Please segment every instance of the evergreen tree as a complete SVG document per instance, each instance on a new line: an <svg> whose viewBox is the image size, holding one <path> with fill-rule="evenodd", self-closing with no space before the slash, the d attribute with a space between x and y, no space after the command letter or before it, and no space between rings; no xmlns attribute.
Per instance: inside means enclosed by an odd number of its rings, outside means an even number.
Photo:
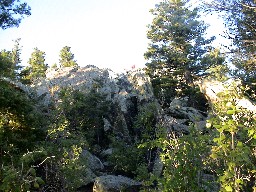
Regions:
<svg viewBox="0 0 256 192"><path fill-rule="evenodd" d="M204 75L206 70L210 67L210 63L201 62L204 55L211 48L209 45L213 39L205 39L203 35L207 27L203 22L198 20L199 16L198 9L189 10L186 6L188 1L180 0L176 1L172 0L166 0L157 5L154 10L151 11L155 17L152 23L149 27L149 30L147 35L151 42L145 55L145 57L148 61L146 71L151 78L156 95L165 103L170 101L172 97L185 95L194 88L194 81L200 76Z"/></svg>
<svg viewBox="0 0 256 192"><path fill-rule="evenodd" d="M48 67L46 63L45 62L45 52L42 51L37 48L34 48L34 51L32 53L30 58L28 62L29 66L27 69L29 72L28 78L31 79L35 79L39 77L45 77L45 73Z"/></svg>
<svg viewBox="0 0 256 192"><path fill-rule="evenodd" d="M12 53L12 65L11 67L14 74L12 75L17 76L19 72L22 68L21 63L22 59L21 61L21 50L20 41L21 39L19 38L15 40L14 41L14 46L11 53Z"/></svg>
<svg viewBox="0 0 256 192"><path fill-rule="evenodd" d="M0 54L0 62L1 76L8 77L13 79L18 78L19 72L21 69L22 68L20 64L21 62L21 57L20 59L21 52L20 39L18 39L13 42L15 43L13 48L12 51L2 50Z"/></svg>
<svg viewBox="0 0 256 192"><path fill-rule="evenodd" d="M231 39L234 46L229 47L231 55L230 56L232 64L236 67L236 69L233 74L234 76L238 77L243 80L244 84L250 88L248 96L252 98L256 99L256 93L255 95L256 87L256 31L256 2L253 0L233 0L227 1L221 0L212 1L210 4L205 4L205 9L212 14L214 12L220 13L221 16L223 16L223 19L227 28L226 38Z"/></svg>
<svg viewBox="0 0 256 192"><path fill-rule="evenodd" d="M2 50L0 53L0 76L5 77L11 77L11 70L10 66L12 66L11 52L6 50Z"/></svg>
<svg viewBox="0 0 256 192"><path fill-rule="evenodd" d="M74 59L74 55L71 51L71 47L66 46L62 48L60 52L60 57L59 61L60 63L60 67L67 67L78 66L78 65Z"/></svg>
<svg viewBox="0 0 256 192"><path fill-rule="evenodd" d="M14 26L17 27L18 27L24 14L28 16L31 15L31 8L26 4L28 3L20 3L20 0L1 0L0 3L0 26L2 29L6 29Z"/></svg>

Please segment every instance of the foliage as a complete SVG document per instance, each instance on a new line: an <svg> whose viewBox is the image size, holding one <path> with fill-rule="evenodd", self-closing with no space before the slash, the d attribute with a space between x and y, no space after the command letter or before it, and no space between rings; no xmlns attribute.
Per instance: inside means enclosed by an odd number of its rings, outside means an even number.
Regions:
<svg viewBox="0 0 256 192"><path fill-rule="evenodd" d="M144 150L138 149L136 144L131 144L129 145L123 141L119 140L113 140L110 146L114 148L113 152L114 153L109 156L108 161L110 162L113 167L113 171L119 174L125 175L130 177L135 175L138 168L143 162Z"/></svg>
<svg viewBox="0 0 256 192"><path fill-rule="evenodd" d="M34 48L34 50L31 55L31 57L28 62L29 66L28 66L22 71L23 75L22 78L23 82L30 82L40 77L44 77L46 76L45 73L48 67L46 63L45 62L45 52L41 51L37 48Z"/></svg>
<svg viewBox="0 0 256 192"><path fill-rule="evenodd" d="M28 95L15 85L3 80L0 80L0 151L0 164L2 168L0 172L0 189L4 191L24 191L39 185L38 182L42 183L41 179L37 176L32 166L35 161L27 159L28 155L35 150L36 143L44 138L45 134L42 128L45 124L42 120L42 115L40 111L36 109L34 101Z"/></svg>
<svg viewBox="0 0 256 192"><path fill-rule="evenodd" d="M1 155L0 162L1 167L0 176L0 191L20 191L37 190L44 182L41 177L37 175L36 165L40 159L45 157L44 153L40 151L37 151L37 144L45 138L45 133L44 129L47 123L43 118L44 115L38 107L39 106L32 94L27 93L14 83L1 79L0 82L0 157ZM20 45L19 43L20 39L15 41L14 48L10 51L3 50L0 57L1 69L1 77L7 77L13 79L19 79L20 61Z"/></svg>
<svg viewBox="0 0 256 192"><path fill-rule="evenodd" d="M207 27L203 22L198 20L199 16L197 9L189 10L186 5L187 1L174 1L164 1L158 4L155 9L151 11L155 17L152 23L149 27L149 30L147 35L151 42L149 45L148 50L145 54L145 58L150 62L147 63L146 72L151 78L153 87L156 93L156 96L160 96L164 103L167 103L176 96L184 96L184 91L193 89L195 80L204 74L206 69L210 67L211 63L201 62L204 55L211 48L210 44L213 39L205 39L203 35Z"/></svg>
<svg viewBox="0 0 256 192"><path fill-rule="evenodd" d="M45 189L50 189L56 191L62 190L74 191L83 184L83 175L87 167L86 161L81 157L82 149L87 146L86 139L81 131L75 131L71 128L69 123L62 114L58 114L57 117L58 117L49 127L47 137L47 141L42 143L42 144L47 152L47 157L54 157L51 160L42 165L41 168L43 171L43 175L46 182Z"/></svg>
<svg viewBox="0 0 256 192"><path fill-rule="evenodd" d="M36 107L40 106L17 86L8 82L1 80L0 103L0 151L1 155L0 190L7 191L50 190L57 191L62 190L75 191L85 182L88 167L85 159L81 156L82 150L86 148L95 152L98 146L105 146L107 140L104 134L102 117L108 114L109 103L105 100L105 96L93 90L86 94L70 89L62 90L60 94L61 104L49 111L48 121L43 120L43 114Z"/></svg>
<svg viewBox="0 0 256 192"><path fill-rule="evenodd" d="M0 191L75 191L84 184L87 174L88 165L82 151L86 148L96 154L109 147L113 148L113 152L108 158L109 168L112 173L134 177L143 182L144 190L177 191L212 191L211 187L218 188L222 191L251 191L256 190L255 181L256 146L255 114L238 104L238 99L244 99L246 94L255 100L255 1L250 0L214 1L207 7L211 10L225 12L225 21L229 29L229 38L233 39L232 55L231 60L236 67L236 71L231 74L225 62L225 56L217 49L212 49L210 44L214 38L206 39L204 33L207 27L203 22L199 20L198 8L188 8L187 0L167 0L158 4L151 12L155 17L149 28L148 37L151 41L145 56L148 61L146 71L151 79L155 94L163 108L167 108L174 97L181 97L188 96L188 105L203 111L209 110L210 116L206 126L210 129L202 130L191 124L187 135L181 133L158 125L161 110L156 103L144 103L140 106L136 106L136 112L130 120L131 125L128 131L129 139L126 140L113 134L112 130L104 131L104 118L112 120L111 110L115 107L107 100L105 95L97 91L102 84L101 80L95 80L93 87L89 92L83 92L66 87L58 93L58 102L44 114L35 98L14 84L4 79L6 77L17 80L31 80L41 77L45 77L46 66L45 61L45 52L35 48L29 60L29 66L20 74L21 53L20 40L16 40L12 51L2 50L0 55ZM213 105L212 109L207 109L206 100L194 82L205 76L223 81L227 81L227 74L242 78L244 87L239 84L232 86L218 95L221 100ZM21 19L17 15L30 15L30 8L25 2L4 0L0 2L0 20L1 28L5 29L19 24ZM66 46L60 52L60 67L69 67L78 66L70 47ZM126 117L126 113L121 119L115 118L116 128L123 126ZM160 155L164 170L155 170L155 164ZM218 184L213 184L203 177L207 174L216 177Z"/></svg>
<svg viewBox="0 0 256 192"><path fill-rule="evenodd" d="M135 143L140 152L139 154L143 157L137 164L135 173L137 179L143 181L143 190L153 189L151 188L155 185L155 181L159 178L155 178L154 171L154 164L156 159L158 155L158 149L155 144L155 140L159 137L159 132L161 131L157 125L158 118L159 114L159 105L155 102L151 102L144 105L139 108L139 112L134 123L134 128L136 133L135 138Z"/></svg>
<svg viewBox="0 0 256 192"><path fill-rule="evenodd" d="M21 63L21 47L20 43L21 39L19 38L14 41L14 46L11 53L12 53L12 65L11 67L14 72L13 72L14 74L12 75L17 76L18 76L20 69L22 68Z"/></svg>
<svg viewBox="0 0 256 192"><path fill-rule="evenodd" d="M0 53L0 66L1 74L0 72L1 77L12 77L13 75L12 76L13 71L11 67L12 66L11 53L10 51L2 50Z"/></svg>
<svg viewBox="0 0 256 192"><path fill-rule="evenodd" d="M113 153L108 159L114 167L113 171L114 171L118 174L122 173L128 176L136 176L139 180L143 179L148 180L149 172L152 171L152 164L154 160L155 156L155 148L151 148L143 145L150 142L156 138L156 126L155 128L157 113L158 115L157 105L153 102L140 107L139 112L134 123L133 127L133 131L131 132L131 136L132 142L126 142L120 139L118 139L114 136L112 137L110 145L113 149Z"/></svg>
<svg viewBox="0 0 256 192"><path fill-rule="evenodd" d="M222 82L226 81L228 79L227 76L229 72L229 69L226 62L225 61L225 56L220 51L220 49L215 49L206 54L202 60L203 63L212 63L210 69L209 67L206 71L207 75L207 78L215 79Z"/></svg>
<svg viewBox="0 0 256 192"><path fill-rule="evenodd" d="M163 177L159 179L159 188L163 191L204 191L204 187L208 185L202 178L203 173L206 168L206 159L209 152L209 148L208 143L209 139L209 135L204 135L198 131L195 127L191 126L190 129L190 134L186 135L179 136L178 134L171 130L167 138L160 137L156 142L157 146L162 149L161 158L164 165Z"/></svg>
<svg viewBox="0 0 256 192"><path fill-rule="evenodd" d="M81 155L84 148L94 152L98 152L98 146L102 147L106 145L107 140L103 130L103 122L102 118L108 113L109 103L105 100L105 96L93 90L87 93L83 93L77 90L74 90L70 88L64 88L59 95L59 99L63 102L56 106L56 110L52 112L53 117L52 122L48 129L47 141L43 145L45 149L48 153L47 156L55 156L50 162L43 165L44 175L48 175L46 179L46 184L43 188L50 188L54 190L65 189L69 191L76 191L76 189L84 184L88 166L85 158ZM51 171L46 168L51 166Z"/></svg>
<svg viewBox="0 0 256 192"><path fill-rule="evenodd" d="M20 54L21 55L20 39L18 39L14 41L14 46L12 50L13 51L2 50L0 53L0 67L1 71L0 76L4 77L8 77L14 79L16 78L17 79L19 74L19 70L22 68L20 64L21 62Z"/></svg>
<svg viewBox="0 0 256 192"><path fill-rule="evenodd" d="M157 131L155 126L157 121L158 111L156 103L152 102L153 103L149 103L141 107L134 123L134 129L136 129L137 135L136 134L137 139L138 140L136 141L141 143L150 141L156 138Z"/></svg>
<svg viewBox="0 0 256 192"><path fill-rule="evenodd" d="M78 66L78 65L74 59L74 55L71 51L71 47L66 46L62 48L60 52L60 60L59 58L60 67L69 67Z"/></svg>
<svg viewBox="0 0 256 192"><path fill-rule="evenodd" d="M212 125L216 132L215 138L212 140L216 143L212 148L210 157L213 159L217 166L216 173L218 175L221 186L221 191L253 191L253 186L255 189L255 175L256 169L255 165L256 159L255 153L256 135L255 127L256 123L255 118L255 112L254 114L241 106L238 101L240 99L244 99L242 89L236 88L237 84L228 87L230 89L219 94L221 101L215 104L214 109L214 116L209 120L208 124L209 128Z"/></svg>
<svg viewBox="0 0 256 192"><path fill-rule="evenodd" d="M233 76L238 77L243 80L244 85L248 86L249 88L248 96L255 94L256 88L255 86L256 72L255 64L256 60L256 50L255 46L256 38L256 2L253 0L233 0L227 1L221 0L217 0L205 5L205 9L211 14L215 12L219 13L223 18L226 28L227 26L226 38L232 40L232 45L227 47L230 51L229 56L232 63L236 68L233 71ZM252 97L250 98L256 100L256 97Z"/></svg>
<svg viewBox="0 0 256 192"><path fill-rule="evenodd" d="M248 52L255 53L255 39L256 35L255 30L255 19L256 5L254 0L233 0L227 1L221 0L217 0L207 4L205 4L206 10L211 13L215 11L219 13L223 18L229 32L228 37L232 39L234 43L237 47L237 49L243 50L248 53Z"/></svg>
<svg viewBox="0 0 256 192"><path fill-rule="evenodd" d="M0 26L2 29L6 29L12 27L18 27L20 23L22 18L26 15L28 16L31 15L31 8L26 4L28 3L22 3L18 0L1 0L0 3Z"/></svg>
<svg viewBox="0 0 256 192"><path fill-rule="evenodd" d="M87 147L91 147L95 145L105 146L104 145L107 139L104 134L104 128L103 117L108 115L110 104L105 98L105 96L97 92L93 88L89 93L85 94L77 90L67 89L69 88L61 90L60 99L62 99L62 103L61 107L64 115L68 121L74 132L78 130L83 132L83 136L84 134L87 142L88 141L90 145Z"/></svg>
<svg viewBox="0 0 256 192"><path fill-rule="evenodd" d="M45 184L41 177L37 175L37 164L36 166L37 160L38 160L45 155L43 151L38 151L34 150L36 151L24 153L17 162L12 162L12 164L6 164L2 165L1 176L2 174L2 180L0 186L0 190L3 191L15 191L13 192L26 191L33 190L34 191L38 190L41 186Z"/></svg>
<svg viewBox="0 0 256 192"><path fill-rule="evenodd" d="M20 89L14 85L3 80L0 80L0 96L1 102L0 106L1 120L1 137L6 139L1 139L1 151L6 153L11 150L15 151L24 152L32 147L31 142L35 140L35 135L41 132L40 128L40 124L43 125L45 124L41 122L40 116L40 112L34 108L34 102ZM1 154L8 159L9 159L7 154ZM10 148L7 146L13 146ZM5 149L6 146L9 149ZM38 134L38 139L40 138Z"/></svg>

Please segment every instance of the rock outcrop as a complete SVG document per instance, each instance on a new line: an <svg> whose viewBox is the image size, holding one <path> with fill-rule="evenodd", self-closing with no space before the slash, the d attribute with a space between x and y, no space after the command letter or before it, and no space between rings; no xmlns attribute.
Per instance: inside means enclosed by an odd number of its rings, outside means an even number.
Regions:
<svg viewBox="0 0 256 192"><path fill-rule="evenodd" d="M228 81L223 83L215 80L209 80L205 79L207 80L202 80L199 84L200 89L203 94L204 92L204 94L210 103L215 103L221 101L219 94L224 91L228 94L230 94L236 90L237 92L238 88L243 84L239 81ZM254 103L247 98L243 97L241 98L235 98L235 102L237 107L245 108L246 109L256 114L256 107L255 103Z"/></svg>
<svg viewBox="0 0 256 192"><path fill-rule="evenodd" d="M102 121L104 125L103 129L107 133L112 132L117 141L122 141L125 143L132 143L134 140L131 133L135 130L133 124L136 119L140 109L150 103L156 103L157 117L155 123L166 128L166 133L167 137L173 131L178 134L189 134L190 130L190 124L193 123L198 131L202 131L205 129L207 114L188 105L189 102L187 97L173 99L168 108L163 110L157 102L154 96L152 87L149 79L142 70L129 71L125 74L116 74L112 71L108 69L100 69L94 66L85 66L87 67L76 68L48 69L45 79L40 79L32 85L29 90L33 89L40 98L43 105L50 106L51 104L58 105L62 102L59 97L61 90L68 87L72 90L78 90L85 94L90 92L93 88L98 93L105 95L106 100L113 105L112 114L107 117L102 117ZM105 170L110 166L106 159L114 153L115 149L110 146L106 146L106 148L101 150L97 157L87 150L83 150L81 157L85 159L88 166L85 174L84 185L93 185L93 192L112 192L124 190L129 191L139 191L141 183L126 177L113 175ZM205 82L201 82L200 89L207 97L210 102L218 102L218 93L226 89L223 85L217 82ZM156 175L161 176L163 165L156 149L151 171ZM254 106L249 102L249 107ZM254 107L252 110L256 110Z"/></svg>
<svg viewBox="0 0 256 192"><path fill-rule="evenodd" d="M125 155L128 151L132 154L129 150L137 148L137 143L135 147L133 145L134 142L148 142L155 139L159 127L163 128L164 133L167 139L173 139L174 137L190 133L191 129L191 123L196 128L195 131L205 132L206 126L207 113L190 106L188 97L180 98L175 98L168 104L168 108L162 109L154 96L149 77L141 70L128 71L124 74L116 74L112 71L108 69L100 69L94 66L90 65L85 67L69 67L57 69L51 68L47 70L46 77L39 79L29 86L8 79L4 79L20 90L36 97L36 98L44 108L54 111L62 102L60 95L63 89L76 90L86 95L92 91L104 95L104 99L110 103L111 112L107 111L107 115L99 115L99 118L92 117L98 121L102 120L99 125L102 135L108 139L101 146L98 138L98 145L92 142L96 149L93 155L93 147L86 145L87 149L81 149L78 155L79 161L81 160L82 164L77 180L79 184L75 188L79 191L83 191L86 187L86 191L100 192L139 191L142 183L127 177L134 176L134 168L128 175L123 169L120 173L115 169L120 161L133 166L133 162L127 162L132 158ZM231 86L227 89L228 82L225 84L215 81L206 80L198 83L202 93L206 96L210 103L215 103L221 100L219 93L224 91L232 93ZM148 150L150 154L143 154L147 160L146 170L158 177L162 176L164 165L160 157L161 149L154 146L153 149ZM244 97L235 99L237 106L243 107L254 113L256 118L256 105ZM212 175L203 174L203 180L213 182L212 189L207 186L204 187L209 191L217 191L215 179ZM90 124L88 129L81 131L83 135L87 130L89 137L92 135L89 131L95 127ZM90 108L95 106L86 107L82 106L85 110L79 113L83 114ZM118 148L120 148L123 154L116 154ZM147 110L151 103L154 109ZM142 123L138 125L135 122L140 119ZM110 157L116 156L112 162ZM71 113L77 114L76 109ZM72 125L71 127L75 129L78 127ZM84 120L84 116L80 119ZM147 136L142 137L143 134Z"/></svg>
<svg viewBox="0 0 256 192"><path fill-rule="evenodd" d="M89 92L92 88L96 88L98 92L105 94L107 99L117 103L120 107L122 112L127 112L129 105L128 101L136 98L139 102L151 100L153 99L153 93L149 78L140 70L127 72L127 74L116 74L112 71L108 69L100 69L94 66L90 66L78 68L69 67L58 69L54 69L50 68L46 73L46 78L37 80L32 86L36 91L39 96L45 94L45 104L49 104L50 100L53 99L57 102L58 100L58 94L62 88L67 87L84 92Z"/></svg>
<svg viewBox="0 0 256 192"><path fill-rule="evenodd" d="M93 89L98 93L102 94L114 107L111 113L108 117L102 117L104 131L113 133L118 141L121 140L128 143L132 141L131 130L133 126L133 122L141 106L150 102L155 101L152 88L149 77L146 76L142 70L130 71L125 74L116 74L112 71L108 69L100 69L91 65L89 66L76 68L70 67L58 69L47 69L46 78L39 79L31 85L31 89L36 93L37 97L41 99L41 104L45 106L58 105L62 102L59 96L63 89L68 88L71 90L78 90L83 93L87 94ZM113 153L113 149L110 149L101 151L100 158L97 157L89 151L84 149L80 156L84 161L87 166L83 175L84 185L80 187L90 186L94 182L94 192L121 191L119 190L129 188L133 191L142 184L123 176L107 175L104 176L108 162L100 159L101 158L105 159Z"/></svg>
<svg viewBox="0 0 256 192"><path fill-rule="evenodd" d="M93 188L93 192L112 192L129 191L139 191L139 189L142 184L141 183L126 177L118 175L118 176L111 175L107 175L105 176L101 176L96 178L94 184Z"/></svg>

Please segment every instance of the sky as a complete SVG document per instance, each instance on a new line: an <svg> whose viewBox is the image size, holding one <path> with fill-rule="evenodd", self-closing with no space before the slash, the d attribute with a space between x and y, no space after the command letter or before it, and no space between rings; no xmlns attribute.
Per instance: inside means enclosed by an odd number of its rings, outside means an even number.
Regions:
<svg viewBox="0 0 256 192"><path fill-rule="evenodd" d="M134 64L136 68L144 67L146 62L143 55L146 52L149 41L146 34L147 30L147 25L151 23L153 18L149 10L155 7L159 0L40 0L26 0L31 8L31 16L24 18L18 28L12 28L4 30L0 29L0 50L4 49L11 50L14 44L13 40L21 38L22 54L21 53L22 64L26 65L35 47L46 53L46 63L50 66L59 62L59 52L65 46L70 46L79 66L94 65L101 68L109 68L116 72L120 72L131 69ZM222 26L213 16L209 16L208 21L213 24L209 29L210 34L217 35L221 32Z"/></svg>

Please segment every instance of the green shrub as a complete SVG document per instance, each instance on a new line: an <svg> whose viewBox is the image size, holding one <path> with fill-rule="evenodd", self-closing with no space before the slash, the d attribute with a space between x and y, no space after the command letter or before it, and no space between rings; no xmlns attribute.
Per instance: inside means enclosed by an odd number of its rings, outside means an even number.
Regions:
<svg viewBox="0 0 256 192"><path fill-rule="evenodd" d="M78 131L82 133L85 137L87 142L90 143L88 147L93 149L93 146L97 144L98 145L104 147L108 141L106 136L104 132L104 126L103 117L107 116L110 109L110 102L105 99L105 96L97 92L93 89L88 93L83 93L77 90L67 89L62 89L60 96L61 101L62 99L62 103L59 108L60 112L61 110L69 124L69 129L74 133Z"/></svg>
<svg viewBox="0 0 256 192"><path fill-rule="evenodd" d="M256 159L255 153L256 137L256 133L255 129L256 123L255 118L255 114L237 105L237 100L243 98L243 93L242 89L238 89L236 85L230 85L229 89L219 94L220 101L214 105L214 115L208 122L208 127L211 127L215 132L214 144L211 149L211 158L215 164L216 172L221 187L220 191L255 191L255 177L256 169L255 165Z"/></svg>
<svg viewBox="0 0 256 192"><path fill-rule="evenodd" d="M38 177L33 166L35 166L37 158L33 154L37 153L37 144L44 139L46 134L44 130L44 125L47 124L42 122L43 115L36 106L36 102L27 94L16 85L0 79L0 152L0 164L1 168L0 173L0 189L3 191L23 191L35 188L39 188L39 186L42 182L40 177Z"/></svg>

